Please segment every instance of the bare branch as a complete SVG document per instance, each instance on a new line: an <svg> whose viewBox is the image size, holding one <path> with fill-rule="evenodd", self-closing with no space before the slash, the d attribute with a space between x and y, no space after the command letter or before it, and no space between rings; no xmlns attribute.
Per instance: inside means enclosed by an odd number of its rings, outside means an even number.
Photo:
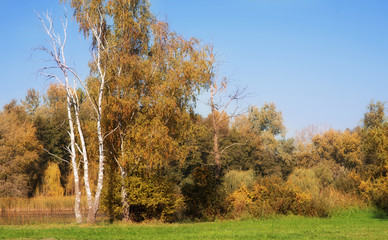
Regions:
<svg viewBox="0 0 388 240"><path fill-rule="evenodd" d="M71 163L69 161L62 158L54 154L47 150L48 149L43 148L44 151L50 155L56 158L57 159L67 163L71 165Z"/></svg>
<svg viewBox="0 0 388 240"><path fill-rule="evenodd" d="M79 153L83 154L83 151L82 151L77 143L75 143L75 145L77 149L79 152Z"/></svg>
<svg viewBox="0 0 388 240"><path fill-rule="evenodd" d="M116 156L114 156L114 160L115 160L120 170L121 174L125 173L122 166L121 165Z"/></svg>
<svg viewBox="0 0 388 240"><path fill-rule="evenodd" d="M225 151L231 147L238 145L246 145L248 141L244 142L246 143L234 143L227 146L219 153L222 155L224 151Z"/></svg>
<svg viewBox="0 0 388 240"><path fill-rule="evenodd" d="M120 126L117 126L116 128L112 130L103 137L103 139L104 139L113 133L118 129L119 129Z"/></svg>

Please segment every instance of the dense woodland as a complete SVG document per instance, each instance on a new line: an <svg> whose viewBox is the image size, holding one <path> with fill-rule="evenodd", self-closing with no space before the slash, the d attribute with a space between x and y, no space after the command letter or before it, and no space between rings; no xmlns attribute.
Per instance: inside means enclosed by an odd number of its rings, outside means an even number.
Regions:
<svg viewBox="0 0 388 240"><path fill-rule="evenodd" d="M53 81L45 94L31 88L20 102L14 100L4 106L0 114L0 198L31 198L39 196L75 196L75 213L77 222L83 221L80 210L80 198L85 196L87 200L87 222L94 222L97 211L104 212L113 220L142 221L146 219L159 219L167 222L183 220L252 217L260 217L275 214L294 214L325 217L339 209L373 205L388 212L388 119L384 103L374 101L367 107L360 126L342 131L309 127L293 138L287 138L281 112L274 103L267 103L262 106L252 106L247 109L233 109L236 101L244 97L243 93L227 94L227 80L217 81L215 59L211 46L204 45L197 39L187 39L169 30L167 23L159 21L150 13L148 1L142 0L70 0L75 19L79 24L81 34L92 40L92 56L89 64L91 73L87 79L79 79L75 68L67 66L65 51L66 36L61 29L55 32L49 15L40 18L50 42L50 46L43 46L39 49L50 58L52 65L43 66L41 73ZM195 110L198 94L209 90L211 113L207 116L198 115Z"/></svg>

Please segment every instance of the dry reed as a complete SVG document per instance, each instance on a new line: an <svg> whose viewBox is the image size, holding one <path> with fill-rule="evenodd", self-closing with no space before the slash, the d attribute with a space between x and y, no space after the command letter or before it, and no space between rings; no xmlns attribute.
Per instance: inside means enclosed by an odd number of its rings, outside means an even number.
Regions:
<svg viewBox="0 0 388 240"><path fill-rule="evenodd" d="M39 197L27 198L0 198L0 208L2 212L36 212L57 211L66 211L74 209L74 196L60 196L62 197L54 196L37 196ZM86 198L81 198L81 205L83 209L86 209Z"/></svg>

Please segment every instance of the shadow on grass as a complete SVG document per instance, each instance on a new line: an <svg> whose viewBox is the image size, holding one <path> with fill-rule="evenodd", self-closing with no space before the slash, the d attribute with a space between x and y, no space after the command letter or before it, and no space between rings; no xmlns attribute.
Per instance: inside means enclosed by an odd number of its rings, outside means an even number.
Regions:
<svg viewBox="0 0 388 240"><path fill-rule="evenodd" d="M375 209L373 212L373 218L374 218L386 221L388 220L388 216L387 212L383 211L385 210L379 209Z"/></svg>

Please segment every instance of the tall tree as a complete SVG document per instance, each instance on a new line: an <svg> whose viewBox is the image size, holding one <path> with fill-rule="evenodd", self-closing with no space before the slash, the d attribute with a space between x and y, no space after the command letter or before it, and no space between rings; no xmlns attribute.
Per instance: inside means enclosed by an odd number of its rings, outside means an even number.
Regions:
<svg viewBox="0 0 388 240"><path fill-rule="evenodd" d="M16 104L15 100L4 106L4 110L0 114L0 197L27 197L32 195L34 175L38 166L36 166L39 156L42 147L36 137L35 133L36 129L34 126L32 121L28 119L27 114L23 107Z"/></svg>
<svg viewBox="0 0 388 240"><path fill-rule="evenodd" d="M364 114L363 127L361 132L362 140L363 163L365 164L367 175L377 178L383 176L387 176L388 170L388 122L387 117L385 114L385 104L379 101L375 103L371 103L368 107L368 112Z"/></svg>
<svg viewBox="0 0 388 240"><path fill-rule="evenodd" d="M363 124L361 131L361 138L362 160L363 161L362 172L365 181L362 181L359 188L363 190L376 206L388 212L388 121L386 113L385 103L379 102L371 103L368 107L368 112L364 114Z"/></svg>
<svg viewBox="0 0 388 240"><path fill-rule="evenodd" d="M54 63L54 66L47 67L43 68L41 73L51 79L52 78L56 79L59 84L65 89L66 97L66 109L69 128L70 145L67 150L68 150L71 160L70 161L61 158L51 153L47 152L61 160L70 164L72 168L74 176L75 194L75 214L77 223L82 223L81 206L81 195L79 177L79 163L76 158L76 145L75 124L78 124L79 135L82 136L82 131L80 131L79 118L78 114L79 112L79 103L76 90L76 83L74 80L73 87L70 83L69 77L73 76L76 80L78 77L74 70L69 67L66 62L65 52L65 48L67 37L67 20L63 22L63 40L60 35L55 32L53 21L50 15L46 14L44 19L38 15L45 32L48 36L51 49L43 46L39 48L41 50L49 55ZM59 69L62 76L60 76L54 73L47 72L48 70L53 69ZM76 121L74 121L74 116L75 114Z"/></svg>
<svg viewBox="0 0 388 240"><path fill-rule="evenodd" d="M91 36L93 40L92 46L93 56L91 63L91 75L85 86L86 93L96 112L96 119L99 165L94 200L89 189L87 164L90 155L86 155L86 151L81 145L81 152L83 156L84 178L89 208L88 222L93 222L97 211L103 180L105 157L113 158L117 164L123 178L128 174L130 169L144 164L151 168L161 168L169 159L175 161L186 158L182 146L188 134L180 129L187 129L196 95L201 89L209 85L212 61L209 57L209 52L207 48L202 48L198 40L194 39L187 40L169 31L166 23L158 21L150 14L148 1L108 0L104 1L96 0L89 1L73 0L69 3L74 9L75 18L86 37ZM125 187L121 198L126 198Z"/></svg>

